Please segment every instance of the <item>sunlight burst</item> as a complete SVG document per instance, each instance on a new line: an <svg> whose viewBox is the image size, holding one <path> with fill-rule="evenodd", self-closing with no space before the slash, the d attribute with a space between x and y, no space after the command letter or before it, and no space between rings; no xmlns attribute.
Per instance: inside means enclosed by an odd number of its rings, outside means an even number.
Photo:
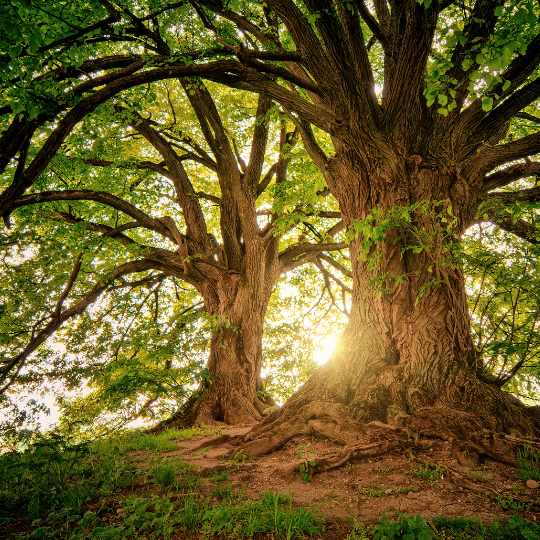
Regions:
<svg viewBox="0 0 540 540"><path fill-rule="evenodd" d="M338 336L333 335L329 334L319 342L319 348L315 352L313 357L315 361L318 365L322 365L326 363L334 351L336 347L338 339Z"/></svg>

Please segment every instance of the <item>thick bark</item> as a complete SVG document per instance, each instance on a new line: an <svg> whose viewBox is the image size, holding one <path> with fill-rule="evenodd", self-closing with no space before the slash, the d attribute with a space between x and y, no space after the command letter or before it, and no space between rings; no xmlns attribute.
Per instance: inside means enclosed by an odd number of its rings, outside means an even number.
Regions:
<svg viewBox="0 0 540 540"><path fill-rule="evenodd" d="M209 355L206 367L207 376L198 389L186 402L182 408L164 423L155 427L154 432L166 426L179 426L229 424L254 424L262 419L264 411L275 404L272 399L264 395L261 380L263 322L275 281L279 276L278 239L273 239L266 243L260 239L252 239L244 255L240 272L231 271L220 274L214 281L206 280L198 287L203 298L205 309L212 318L213 327Z"/></svg>
<svg viewBox="0 0 540 540"><path fill-rule="evenodd" d="M316 434L344 444L344 454L319 465L323 468L333 467L354 456L373 455L373 440L424 435L445 438L469 450L511 463L516 461L511 452L521 438L540 434L540 427L527 413L526 407L508 400L508 395L485 380L472 343L464 282L461 272L451 253L451 244L458 241L470 209L466 203L467 194L456 188L460 180L445 167L422 167L421 160L398 160L389 153L386 162L379 161L375 171L357 167L350 159L334 158L332 176L347 179L332 187L341 207L344 220L350 227L355 219L366 217L373 207L388 211L396 206L404 207L420 201L447 201L427 206L427 211L415 211L398 227L389 229L383 241L369 253L367 262L362 252L363 235L353 239L350 246L354 281L353 306L349 323L332 357L287 403L246 436L243 450L255 455L272 451L298 434ZM445 229L451 216L446 209L449 203L455 210L454 237L448 236ZM423 241L426 249L413 251ZM388 451L387 445L381 445L380 452ZM375 285L373 279L384 278Z"/></svg>
<svg viewBox="0 0 540 540"><path fill-rule="evenodd" d="M261 381L263 320L268 300L260 302L254 301L245 286L236 293L236 297L222 313L216 314L219 318L212 333L209 356L206 367L207 376L199 388L173 417L165 423L168 427L179 426L229 424L227 425L253 424L261 420L266 409L275 404L272 399L264 395Z"/></svg>

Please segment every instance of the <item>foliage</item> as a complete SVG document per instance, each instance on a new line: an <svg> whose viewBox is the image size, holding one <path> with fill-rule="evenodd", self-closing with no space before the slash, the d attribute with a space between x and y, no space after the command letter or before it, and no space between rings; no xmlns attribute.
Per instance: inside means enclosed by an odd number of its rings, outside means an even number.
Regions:
<svg viewBox="0 0 540 540"><path fill-rule="evenodd" d="M358 490L360 495L365 495L369 497L381 497L386 495L388 491L384 488L363 488Z"/></svg>
<svg viewBox="0 0 540 540"><path fill-rule="evenodd" d="M175 438L188 438L200 433L199 429L185 430L169 430L157 436L148 435L135 431L105 440L91 443L76 444L58 434L49 434L36 441L23 451L6 452L0 456L0 490L1 510L0 519L6 519L18 508L26 508L30 523L47 515L54 509L75 513L79 512L87 502L97 497L105 497L134 484L139 476L148 474L163 486L173 485L177 474L186 477L193 473L193 468L176 462L150 464L147 471L135 468L127 452L161 452L177 447L169 441Z"/></svg>
<svg viewBox="0 0 540 540"><path fill-rule="evenodd" d="M412 468L411 470L404 472L404 474L413 476L420 479L428 480L430 485L434 485L436 481L443 477L445 471L443 467L438 463L433 467L428 465L418 468Z"/></svg>
<svg viewBox="0 0 540 540"><path fill-rule="evenodd" d="M526 521L515 515L510 517L506 525L499 520L494 520L491 524L487 526L476 520L461 518L451 518L439 517L434 520L435 525L439 531L448 534L451 538L455 538L461 540L475 540L478 538L482 538L486 540L532 540L538 538L540 531L540 526L536 523L530 521Z"/></svg>
<svg viewBox="0 0 540 540"><path fill-rule="evenodd" d="M423 518L419 515L404 517L399 521L390 521L388 517L384 516L381 519L381 523L374 528L373 533L373 540L430 540L435 538L435 534Z"/></svg>
<svg viewBox="0 0 540 540"><path fill-rule="evenodd" d="M393 289L415 274L389 275L380 270L384 254L385 240L401 246L402 258L408 250L415 254L428 253L431 264L427 268L431 274L438 265L447 265L453 263L456 249L455 234L456 221L451 206L444 201L420 201L408 206L395 206L389 210L373 209L368 216L352 223L347 233L348 238L361 237L359 258L367 263L367 268L374 271L376 277L372 278L371 284L380 294L389 293ZM431 286L439 285L435 278L422 288L422 294ZM428 227L428 219L437 222L438 227L434 229ZM382 287L389 279L393 286L387 290Z"/></svg>
<svg viewBox="0 0 540 540"><path fill-rule="evenodd" d="M311 472L316 465L316 461L311 458L312 455L316 453L314 451L311 447L311 443L299 445L297 452L297 458L303 460L299 467L301 477L304 482L311 482Z"/></svg>
<svg viewBox="0 0 540 540"><path fill-rule="evenodd" d="M495 380L511 393L530 399L535 399L539 368L538 360L540 343L537 330L540 311L540 290L538 286L538 246L511 237L506 233L491 226L484 225L470 230L464 240L463 260L467 283L473 337L478 355L483 361L486 372L493 374ZM529 215L534 219L534 210L522 205L514 216L516 220Z"/></svg>

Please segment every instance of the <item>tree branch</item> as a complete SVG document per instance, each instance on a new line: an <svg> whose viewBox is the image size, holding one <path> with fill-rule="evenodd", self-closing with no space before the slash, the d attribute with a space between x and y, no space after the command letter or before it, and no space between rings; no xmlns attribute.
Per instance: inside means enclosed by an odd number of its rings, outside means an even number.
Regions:
<svg viewBox="0 0 540 540"><path fill-rule="evenodd" d="M124 275L137 272L142 272L153 268L153 264L144 259L139 261L132 261L119 266L112 271L98 283L77 303L57 315L56 311L51 315L49 323L40 331L35 335L32 336L29 342L19 354L7 362L7 365L0 370L0 383L7 381L0 390L0 395L4 394L6 391L15 381L27 359L33 352L65 322L69 319L84 312L88 306L95 302L99 297L115 279ZM10 373L14 368L14 373Z"/></svg>
<svg viewBox="0 0 540 540"><path fill-rule="evenodd" d="M83 189L82 190L48 191L27 195L13 201L12 205L12 209L34 204L58 201L75 200L89 200L102 203L123 213L133 218L142 226L158 233L174 242L175 240L170 232L159 219L153 218L142 212L128 202L113 195L107 192L101 192Z"/></svg>
<svg viewBox="0 0 540 540"><path fill-rule="evenodd" d="M521 164L513 165L503 170L494 173L485 177L483 182L482 191L487 194L489 192L494 189L505 186L521 178L523 178L540 175L540 162L528 162ZM490 199L493 195L489 195Z"/></svg>

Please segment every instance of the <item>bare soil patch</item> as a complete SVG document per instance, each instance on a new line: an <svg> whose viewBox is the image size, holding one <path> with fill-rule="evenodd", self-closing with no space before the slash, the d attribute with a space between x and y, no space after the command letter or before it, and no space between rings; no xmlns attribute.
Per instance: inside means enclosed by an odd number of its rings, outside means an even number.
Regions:
<svg viewBox="0 0 540 540"><path fill-rule="evenodd" d="M229 479L236 490L244 489L244 496L250 499L257 499L268 489L292 495L296 505L313 505L326 514L330 523L339 524L352 517L367 524L377 524L383 515L394 517L400 512L420 514L427 520L438 516L475 518L489 524L495 517L504 520L515 513L531 521L540 521L540 489L530 489L520 477L516 468L487 459L483 461L454 452L451 443L437 439L423 438L410 442L407 448L392 451L378 458L349 462L338 468L319 473L316 467L310 467L310 481L304 480L299 469L306 460L315 462L336 451L338 445L326 440L303 436L291 440L278 451L244 462L241 456L231 459L236 447L232 444L211 435L175 441L179 447L177 451L162 453L164 459L177 456L187 463L196 464L204 481L203 490L210 490L216 484L212 478L216 471L229 470ZM434 471L438 468L443 471L439 479L418 478L412 470ZM222 435L243 435L249 431L250 426L222 428Z"/></svg>

